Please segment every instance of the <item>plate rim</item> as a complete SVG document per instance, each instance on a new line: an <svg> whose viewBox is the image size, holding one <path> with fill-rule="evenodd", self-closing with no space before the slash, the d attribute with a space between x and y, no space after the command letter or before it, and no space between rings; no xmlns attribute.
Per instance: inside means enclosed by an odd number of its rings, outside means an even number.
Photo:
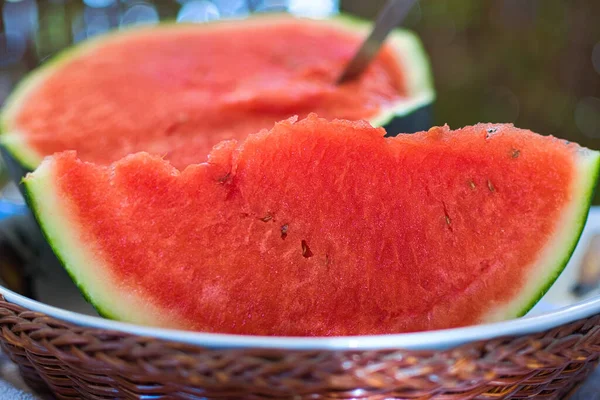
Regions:
<svg viewBox="0 0 600 400"><path fill-rule="evenodd" d="M440 350L458 346L470 342L493 339L506 336L526 335L540 332L573 322L577 320L587 318L600 313L600 295L541 314L504 321L464 327L420 332L378 335L323 337L299 337L259 336L209 333L150 327L106 319L101 317L91 316L45 304L16 293L0 285L0 295L4 296L5 300L30 310L40 312L54 318L82 326L123 332L136 335L161 339L214 349L235 348L252 348L298 350L385 350L394 349L417 350Z"/></svg>

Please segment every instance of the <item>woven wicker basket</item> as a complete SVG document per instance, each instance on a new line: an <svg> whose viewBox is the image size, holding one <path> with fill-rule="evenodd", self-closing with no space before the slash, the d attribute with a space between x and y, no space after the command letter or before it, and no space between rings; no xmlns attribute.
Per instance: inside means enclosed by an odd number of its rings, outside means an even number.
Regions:
<svg viewBox="0 0 600 400"><path fill-rule="evenodd" d="M209 348L127 333L71 324L7 301L0 296L0 338L3 349L18 366L27 383L40 392L52 393L59 399L128 399L151 398L253 399L266 398L291 399L431 399L563 399L574 390L596 366L600 355L600 315L595 315L559 326L539 333L473 342L444 350L304 350L245 348Z"/></svg>

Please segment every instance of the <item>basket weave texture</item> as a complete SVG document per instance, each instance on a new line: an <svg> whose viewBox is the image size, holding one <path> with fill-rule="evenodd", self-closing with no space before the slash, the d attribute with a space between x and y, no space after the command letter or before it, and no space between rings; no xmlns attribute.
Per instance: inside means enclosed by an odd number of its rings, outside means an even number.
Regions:
<svg viewBox="0 0 600 400"><path fill-rule="evenodd" d="M470 343L456 348L440 351L375 350L352 351L261 349L211 349L119 332L73 325L8 302L0 296L0 339L3 351L17 364L26 382L40 392L51 393L59 399L130 399L149 398L188 399L192 398L213 399L447 399L562 399L575 389L597 365L600 353L600 314L540 333L518 337L509 337Z"/></svg>

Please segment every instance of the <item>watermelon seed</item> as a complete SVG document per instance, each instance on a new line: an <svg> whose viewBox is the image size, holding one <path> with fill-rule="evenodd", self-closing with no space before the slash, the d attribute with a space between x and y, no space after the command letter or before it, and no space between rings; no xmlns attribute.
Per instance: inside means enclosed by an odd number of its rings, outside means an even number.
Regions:
<svg viewBox="0 0 600 400"><path fill-rule="evenodd" d="M491 181L488 178L487 183L487 185L489 189L491 192L495 192L495 188Z"/></svg>
<svg viewBox="0 0 600 400"><path fill-rule="evenodd" d="M229 179L231 175L231 174L229 171L227 174L217 180L221 184L225 184Z"/></svg>
<svg viewBox="0 0 600 400"><path fill-rule="evenodd" d="M489 261L485 260L479 263L478 273L481 274L485 273L486 271L490 269L491 265L491 264Z"/></svg>
<svg viewBox="0 0 600 400"><path fill-rule="evenodd" d="M488 128L486 131L486 139L488 139L494 135L496 133L497 133L498 128L494 127L492 128Z"/></svg>
<svg viewBox="0 0 600 400"><path fill-rule="evenodd" d="M453 230L451 224L451 219L447 210L447 208L445 202L442 201L443 209L446 223L451 231Z"/></svg>
<svg viewBox="0 0 600 400"><path fill-rule="evenodd" d="M306 258L312 257L313 255L307 244L306 240L302 240L301 242L302 252L302 256Z"/></svg>
<svg viewBox="0 0 600 400"><path fill-rule="evenodd" d="M469 185L473 191L474 190L476 189L476 186L473 180L469 180Z"/></svg>
<svg viewBox="0 0 600 400"><path fill-rule="evenodd" d="M512 158L518 158L520 154L520 150L516 149L513 148L511 154Z"/></svg>
<svg viewBox="0 0 600 400"><path fill-rule="evenodd" d="M261 218L258 219L262 220L260 221L267 222L273 219L272 215L268 214L265 217Z"/></svg>
<svg viewBox="0 0 600 400"><path fill-rule="evenodd" d="M281 226L281 238L284 239L287 237L288 225L289 224L284 224L286 225Z"/></svg>

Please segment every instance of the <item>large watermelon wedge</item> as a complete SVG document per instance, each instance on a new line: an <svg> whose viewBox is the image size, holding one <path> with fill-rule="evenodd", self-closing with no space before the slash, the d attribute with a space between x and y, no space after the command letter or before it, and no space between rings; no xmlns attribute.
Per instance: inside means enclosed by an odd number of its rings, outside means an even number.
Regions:
<svg viewBox="0 0 600 400"><path fill-rule="evenodd" d="M29 76L9 98L1 116L1 142L11 157L26 170L33 170L46 155L65 150L76 150L83 160L107 164L134 152L144 151L163 156L178 168L203 161L213 146L225 139L241 139L292 115L306 116L311 111L328 118L367 119L376 125L394 124L396 131L422 130L430 126L415 112L432 103L434 95L427 58L417 37L409 31L397 29L376 61L360 80L337 87L334 82L342 67L352 55L371 24L344 17L322 20L298 19L280 14L243 20L190 25L172 24L126 30L86 42L66 51Z"/></svg>
<svg viewBox="0 0 600 400"><path fill-rule="evenodd" d="M459 326L520 316L530 309L557 277L571 255L583 227L598 174L600 153L507 125L482 124L455 131L443 127L416 134L384 139L385 131L361 122L327 121L311 116L298 122L285 121L242 142L224 141L211 152L207 163L192 165L180 172L163 159L143 153L131 155L107 167L80 161L72 151L49 157L24 180L33 209L51 245L76 282L94 305L106 316L135 323L216 332L276 335L349 335L415 331Z"/></svg>

